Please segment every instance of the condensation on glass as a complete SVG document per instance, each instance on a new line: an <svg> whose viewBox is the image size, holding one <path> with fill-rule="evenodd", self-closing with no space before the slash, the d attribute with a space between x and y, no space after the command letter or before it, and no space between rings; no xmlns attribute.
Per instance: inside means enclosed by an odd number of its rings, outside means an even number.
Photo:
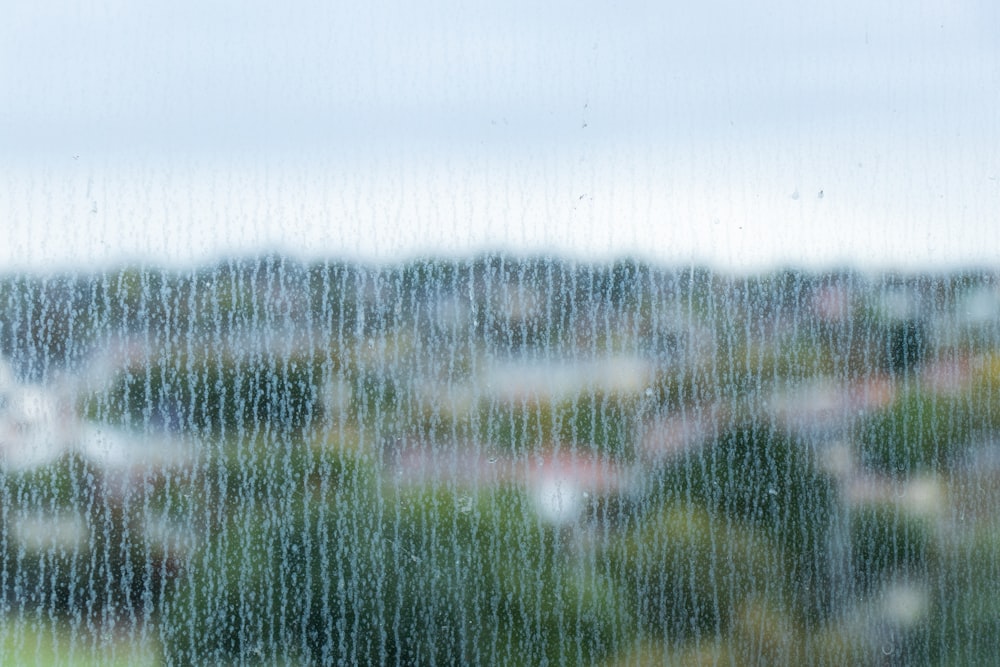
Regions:
<svg viewBox="0 0 1000 667"><path fill-rule="evenodd" d="M902 275L786 270L746 276L625 260L610 263L491 254L377 266L334 260L306 263L278 255L232 259L191 271L140 265L84 273L3 275L0 284L0 662L54 664L985 664L997 647L1000 459L1000 285L995 274L974 271Z"/></svg>

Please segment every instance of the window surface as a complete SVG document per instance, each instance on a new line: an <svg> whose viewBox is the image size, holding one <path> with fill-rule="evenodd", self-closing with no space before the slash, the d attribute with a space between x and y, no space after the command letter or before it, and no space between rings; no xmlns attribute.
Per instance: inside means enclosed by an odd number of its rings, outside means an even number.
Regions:
<svg viewBox="0 0 1000 667"><path fill-rule="evenodd" d="M998 10L986 2L830 5L605 3L175 3L168 9L100 1L23 3L0 26L2 220L8 241L0 246L0 664L989 664L997 650L1000 465L1000 168L997 151Z"/></svg>

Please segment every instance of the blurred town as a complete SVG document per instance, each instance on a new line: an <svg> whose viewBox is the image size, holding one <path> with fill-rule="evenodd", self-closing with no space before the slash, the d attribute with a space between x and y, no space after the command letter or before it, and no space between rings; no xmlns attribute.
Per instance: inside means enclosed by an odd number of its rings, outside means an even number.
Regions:
<svg viewBox="0 0 1000 667"><path fill-rule="evenodd" d="M739 277L696 267L666 268L632 260L603 264L496 254L465 260L422 260L385 268L338 261L303 264L276 254L191 270L126 268L94 274L0 275L0 602L0 662L16 662L44 643L57 663L85 655L96 662L377 664L966 664L988 661L1000 646L1000 446L1000 273L974 270L912 275L787 270Z"/></svg>

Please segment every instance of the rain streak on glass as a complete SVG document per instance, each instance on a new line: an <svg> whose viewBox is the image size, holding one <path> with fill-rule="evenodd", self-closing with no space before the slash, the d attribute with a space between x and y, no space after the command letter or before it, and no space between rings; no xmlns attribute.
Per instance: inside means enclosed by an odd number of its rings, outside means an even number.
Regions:
<svg viewBox="0 0 1000 667"><path fill-rule="evenodd" d="M278 255L228 260L192 271L139 266L59 275L7 274L1 279L0 585L3 589L2 662L170 664L685 664L689 662L794 664L985 663L995 653L997 530L1000 283L991 272L866 276L851 272L777 271L751 277L623 259L609 264L489 253L462 260L423 260L379 266L331 260L303 263Z"/></svg>
<svg viewBox="0 0 1000 667"><path fill-rule="evenodd" d="M1000 132L997 120L1000 4L992 0L920 2L445 0L86 2L3 2L0 42L0 665L524 665L872 665L995 665L1000 648Z"/></svg>

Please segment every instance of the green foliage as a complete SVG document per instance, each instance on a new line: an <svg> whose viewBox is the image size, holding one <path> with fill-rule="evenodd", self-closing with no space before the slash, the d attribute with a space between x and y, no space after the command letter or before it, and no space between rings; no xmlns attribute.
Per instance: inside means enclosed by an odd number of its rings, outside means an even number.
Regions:
<svg viewBox="0 0 1000 667"><path fill-rule="evenodd" d="M640 401L637 396L609 395L594 393L583 393L577 398L556 403L540 400L526 400L520 403L486 402L482 404L478 418L480 440L517 453L537 450L557 443L626 460L633 456L639 417Z"/></svg>
<svg viewBox="0 0 1000 667"><path fill-rule="evenodd" d="M22 473L4 473L0 478L0 559L0 581L5 599L14 601L25 610L41 610L58 617L95 620L121 613L140 618L152 613L170 567L165 554L151 545L143 531L146 501L142 489L123 486L121 479L112 479L76 455L67 455L47 465Z"/></svg>
<svg viewBox="0 0 1000 667"><path fill-rule="evenodd" d="M729 624L731 615L747 600L775 597L779 602L784 593L778 571L781 555L768 535L701 507L682 503L670 503L643 518L630 532L612 542L608 549L606 567L626 595L626 607L643 637L662 640L675 645L691 639L719 635Z"/></svg>
<svg viewBox="0 0 1000 667"><path fill-rule="evenodd" d="M928 638L934 655L941 665L993 664L1000 652L1000 558L1000 530L995 518L986 524L978 527L958 539L950 539L947 549L940 550L940 568L936 574L936 585L931 589L933 614L928 623Z"/></svg>
<svg viewBox="0 0 1000 667"><path fill-rule="evenodd" d="M932 564L931 560L935 554L934 525L928 518L917 516L897 506L884 504L861 507L853 512L850 525L852 550L851 559L856 582L867 592L873 591L890 579L896 577L912 580L922 578Z"/></svg>
<svg viewBox="0 0 1000 667"><path fill-rule="evenodd" d="M370 577L385 579L384 564L376 562L371 540L378 523L375 469L355 456L330 450L303 450L299 442L286 447L272 439L262 438L242 445L220 466L210 466L193 485L225 490L226 502L205 507L198 548L166 596L161 621L168 660L174 664L200 664L238 661L263 664L282 659L298 662L323 653L325 643L340 637L342 651L353 645L351 628L364 621L367 607L344 590L347 584L357 585L357 597L376 594L368 586ZM315 634L325 618L337 627L325 627L323 636ZM239 464L241 455L256 465Z"/></svg>
<svg viewBox="0 0 1000 667"><path fill-rule="evenodd" d="M360 422L370 424L379 423L388 424L400 418L401 406L399 400L398 380L393 376L383 373L362 370L351 374L351 385L352 389L350 409L352 414Z"/></svg>
<svg viewBox="0 0 1000 667"><path fill-rule="evenodd" d="M292 432L309 425L320 416L320 388L324 379L324 364L319 357L302 355L289 357L261 356L234 357L207 353L193 356L177 353L158 358L144 367L128 367L119 372L106 390L92 395L85 400L83 412L90 419L126 426L163 429L174 432L194 431L218 435L245 430L270 429Z"/></svg>
<svg viewBox="0 0 1000 667"><path fill-rule="evenodd" d="M837 500L832 479L815 465L812 452L806 444L766 425L748 424L733 427L698 449L685 452L665 470L649 502L683 503L703 507L713 521L745 525L763 534L782 554L782 570L771 581L782 590L799 592L793 603L798 617L804 621L819 620L828 613L833 600L828 580L829 564L827 558L830 530Z"/></svg>
<svg viewBox="0 0 1000 667"><path fill-rule="evenodd" d="M342 487L364 489L375 486L376 474L370 463L364 461L357 450L336 443L290 438L285 433L258 433L255 437L237 438L225 444L220 455L205 464L190 484L200 486L199 495L203 497L202 510L220 513L220 508L230 512L252 511L261 506L268 505L289 515L302 514L310 503L327 503Z"/></svg>
<svg viewBox="0 0 1000 667"><path fill-rule="evenodd" d="M45 667L69 665L73 667L157 667L163 664L155 637L148 627L131 634L122 633L112 637L104 634L92 624L86 624L80 619L46 619L43 624L34 616L19 616L11 614L0 621L0 664Z"/></svg>
<svg viewBox="0 0 1000 667"><path fill-rule="evenodd" d="M966 450L976 436L996 426L997 416L991 413L989 406L977 400L977 393L957 394L934 394L917 390L911 390L903 394L890 406L871 415L859 426L857 438L863 463L872 469L889 474L900 475L946 470Z"/></svg>
<svg viewBox="0 0 1000 667"><path fill-rule="evenodd" d="M321 664L508 664L573 663L591 661L614 649L611 594L601 580L576 563L557 531L540 525L521 494L500 490L477 499L446 491L409 491L383 495L374 487L344 481L327 504L315 503L279 521L264 506L240 514L211 536L168 601L164 626L168 658L173 663L306 661Z"/></svg>
<svg viewBox="0 0 1000 667"><path fill-rule="evenodd" d="M57 367L71 367L79 363L94 341L96 330L90 299L93 295L84 281L66 276L44 279L19 276L0 279L0 354L16 363L25 375L34 379L42 378Z"/></svg>
<svg viewBox="0 0 1000 667"><path fill-rule="evenodd" d="M608 584L575 557L562 533L540 523L526 497L519 492L500 489L477 498L442 490L405 494L394 499L393 512L389 517L390 552L397 577L392 585L399 602L400 625L407 663L421 655L430 655L445 663L526 664L581 662L603 655L610 649L614 627L612 599Z"/></svg>
<svg viewBox="0 0 1000 667"><path fill-rule="evenodd" d="M888 628L884 587L900 580L929 596L929 613L895 636L908 652L889 656L906 663L919 657L954 664L988 663L1000 647L996 526L970 528L954 520L913 516L894 504L853 508L843 532L831 537L838 502L831 479L815 467L809 446L758 422L770 389L816 376L848 381L877 372L896 372L912 387L887 408L863 418L854 434L868 469L900 476L948 470L952 482L968 473L959 463L968 446L1000 428L1000 364L995 357L971 358L972 379L955 394L929 394L912 371L941 349L930 334L957 297L940 300L928 286L899 284L936 319L892 319L874 287L866 307L853 296L843 313L810 311L822 287L864 289L863 280L843 273L817 278L799 272L728 279L697 268L671 273L629 259L603 266L497 256L466 262L420 261L396 268L327 263L304 267L276 255L175 274L138 267L73 278L9 277L0 283L0 348L24 378L41 379L61 365L72 371L96 345L133 336L151 346L151 358L120 370L107 389L84 399L87 417L136 428L181 431L206 444L203 458L186 470L145 474L140 484L110 475L74 455L26 473L0 473L0 586L8 613L94 625L127 622L162 637L167 660L175 664L425 664L581 664L621 657L657 663L693 662L858 663L882 629L847 627L866 614ZM669 410L691 405L711 405L747 421L652 472L654 493L594 499L589 525L557 529L539 521L525 494L505 487L472 493L451 488L387 489L371 443L400 435L421 444L478 443L519 455L559 445L634 464L637 428L647 409ZM481 391L459 396L491 353L525 348L570 354L651 353L661 365L648 396L581 393L573 399L477 402ZM328 443L322 389L334 373L350 403L336 427L351 443ZM178 552L150 533L148 520L162 517L183 527L195 546ZM960 362L989 351L990 327L977 334L966 326L953 351ZM832 569L849 566L856 579L844 588L860 596L833 616ZM846 562L831 564L828 547L840 538ZM686 347L684 333L711 336L710 345ZM436 381L456 392L445 397L420 393ZM76 539L65 518L77 521L87 539ZM342 366L329 340L347 352Z"/></svg>

